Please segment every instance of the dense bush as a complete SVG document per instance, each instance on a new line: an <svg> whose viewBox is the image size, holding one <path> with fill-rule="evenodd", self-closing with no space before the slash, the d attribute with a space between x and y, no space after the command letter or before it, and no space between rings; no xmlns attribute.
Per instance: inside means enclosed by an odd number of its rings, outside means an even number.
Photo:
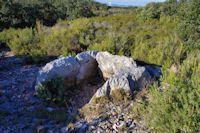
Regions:
<svg viewBox="0 0 200 133"><path fill-rule="evenodd" d="M149 18L159 19L161 14L161 13L160 9L159 9L161 5L157 3L151 3L147 5L146 5L142 11L141 12L141 18L142 16L144 20L148 19Z"/></svg>
<svg viewBox="0 0 200 133"><path fill-rule="evenodd" d="M33 29L26 28L22 30L19 29L13 37L12 35L12 39L7 44L11 49L14 53L19 54L25 54L29 53L29 52L31 48L30 44L31 45L32 45L34 40L34 34L32 30Z"/></svg>
<svg viewBox="0 0 200 133"><path fill-rule="evenodd" d="M184 3L179 3L176 1L165 1L167 2L159 3L150 3L146 5L146 6L139 9L138 10L138 14L140 14L141 18L144 20L146 20L150 18L158 19L162 16L177 16L177 14L179 10L179 8L181 8L183 4L186 4Z"/></svg>
<svg viewBox="0 0 200 133"><path fill-rule="evenodd" d="M34 29L32 28L16 29L12 28L5 30L4 31L0 33L0 43L3 44L7 44L12 51L16 54L24 55L28 54L33 55L43 54L41 50L40 51L40 46L38 45L41 40L44 36L45 35L49 33L49 29L45 27L38 22L35 28Z"/></svg>
<svg viewBox="0 0 200 133"><path fill-rule="evenodd" d="M152 131L157 132L199 132L200 130L200 86L200 57L199 50L197 50L192 52L179 68L177 72L165 69L163 72L163 76L161 80L161 88L156 85L151 89L147 96L148 100L146 108L144 108L144 118Z"/></svg>

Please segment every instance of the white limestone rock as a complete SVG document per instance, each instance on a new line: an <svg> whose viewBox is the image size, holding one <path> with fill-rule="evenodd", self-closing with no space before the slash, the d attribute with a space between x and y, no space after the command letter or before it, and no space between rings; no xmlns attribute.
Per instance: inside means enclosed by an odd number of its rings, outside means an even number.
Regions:
<svg viewBox="0 0 200 133"><path fill-rule="evenodd" d="M97 53L96 59L99 67L102 72L104 78L107 79L111 77L111 76L117 72L122 68L124 67L128 67L132 68L137 67L136 63L133 59L123 56L113 55L107 52L101 52Z"/></svg>
<svg viewBox="0 0 200 133"><path fill-rule="evenodd" d="M123 90L128 94L133 94L133 91L136 90L140 90L150 85L151 81L151 77L149 73L145 68L146 67L137 67L133 68L127 67L125 67L121 69L109 79L106 82L101 88L99 88L95 94L92 99L111 95L113 91L122 89Z"/></svg>
<svg viewBox="0 0 200 133"><path fill-rule="evenodd" d="M78 85L83 83L83 82L88 80L94 76L95 76L96 72L97 74L98 69L98 65L96 61L96 56L98 52L96 51L86 51L88 52L83 52L77 55L75 59L76 59L76 60L80 65L80 67L78 75L76 77L77 81L76 84L78 84Z"/></svg>
<svg viewBox="0 0 200 133"><path fill-rule="evenodd" d="M66 86L70 86L69 87L74 85L76 80L76 75L78 74L80 66L78 62L72 57L71 56L69 57L63 57L55 60L46 64L39 72L37 76L36 86L35 88L37 92L38 88L41 84L43 82L51 80L53 78L59 77L63 77L65 79L65 83L63 83L68 85Z"/></svg>

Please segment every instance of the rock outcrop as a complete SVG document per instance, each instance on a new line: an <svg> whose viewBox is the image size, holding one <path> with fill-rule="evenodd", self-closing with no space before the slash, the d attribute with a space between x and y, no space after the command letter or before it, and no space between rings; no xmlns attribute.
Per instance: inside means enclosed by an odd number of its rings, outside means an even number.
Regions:
<svg viewBox="0 0 200 133"><path fill-rule="evenodd" d="M86 52L83 52L77 55L76 58L71 57L62 57L62 56L55 60L51 62L46 64L39 72L37 77L36 86L35 88L37 92L39 86L42 84L40 83L53 79L51 78L62 77L64 78L64 85L67 87L72 87L76 85L79 85L86 80L90 79L95 74L98 69L96 59L95 61L96 54L99 52L95 51L90 51Z"/></svg>
<svg viewBox="0 0 200 133"><path fill-rule="evenodd" d="M128 94L132 94L136 90L140 90L146 87L151 84L152 78L158 78L161 74L159 68L152 68L149 66L142 67L138 67L133 59L123 56L113 55L107 52L87 51L89 52L83 52L79 54L74 58L72 57L61 57L47 64L40 70L37 79L36 91L41 82L47 81L53 78L58 77L63 77L65 82L64 83L65 86L70 87L76 86L80 86L86 81L90 81L90 79L94 77L100 69L103 76L107 80L103 86L97 90L97 91L90 101L95 98L98 98L111 95L113 91L118 90L122 90Z"/></svg>
<svg viewBox="0 0 200 133"><path fill-rule="evenodd" d="M104 78L107 79L108 79L114 74L120 70L121 68L126 67L134 68L137 67L136 62L131 58L130 58L123 56L113 55L107 52L99 52L96 57L97 62L100 69L102 73Z"/></svg>
<svg viewBox="0 0 200 133"><path fill-rule="evenodd" d="M146 87L150 84L151 78L150 74L149 73L146 69L145 67L137 67L133 68L127 67L125 67L121 69L109 79L108 79L104 85L100 88L99 89L93 97L92 99L101 97L108 96L113 93L111 92L113 91L122 89L122 91L123 89L125 93L129 94L133 94L133 91L136 90L141 90L141 89Z"/></svg>

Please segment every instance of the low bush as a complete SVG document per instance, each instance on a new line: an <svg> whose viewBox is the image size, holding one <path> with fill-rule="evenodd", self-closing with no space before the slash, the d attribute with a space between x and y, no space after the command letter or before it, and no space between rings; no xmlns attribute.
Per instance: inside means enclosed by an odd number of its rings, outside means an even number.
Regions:
<svg viewBox="0 0 200 133"><path fill-rule="evenodd" d="M34 33L32 29L31 28L19 29L12 29L11 27L11 29L3 31L4 32L1 32L0 36L0 40L4 43L6 43L12 51L16 54L28 54L31 50L31 46L34 42Z"/></svg>
<svg viewBox="0 0 200 133"><path fill-rule="evenodd" d="M39 96L40 96L48 101L50 101L62 104L67 104L67 96L65 95L65 91L66 92L68 88L64 87L63 83L64 81L64 79L62 78L55 78L53 79L52 79L46 82L43 82L41 86L39 86L38 91Z"/></svg>
<svg viewBox="0 0 200 133"><path fill-rule="evenodd" d="M163 70L163 76L161 79L161 86L159 87L155 84L149 92L147 96L148 101L145 106L142 107L143 111L139 113L144 114L143 119L145 119L147 126L154 132L199 132L200 130L200 79L200 59L199 50L197 50L192 52L179 68L177 72L170 71L167 69Z"/></svg>

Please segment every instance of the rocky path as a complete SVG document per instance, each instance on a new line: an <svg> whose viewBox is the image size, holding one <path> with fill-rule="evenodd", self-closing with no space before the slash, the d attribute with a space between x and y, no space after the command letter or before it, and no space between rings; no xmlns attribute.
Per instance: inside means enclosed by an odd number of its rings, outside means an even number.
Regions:
<svg viewBox="0 0 200 133"><path fill-rule="evenodd" d="M18 58L8 51L7 52L3 51L0 53L5 55L4 56L6 57L2 57L0 61L0 132L6 132L4 133L15 132L31 132L29 127L31 127L33 123L33 119L26 115L28 113L26 112L31 112L40 102L40 100L34 96L34 87L36 75L38 71L39 67L35 65L29 66L24 66L22 60L23 59Z"/></svg>

